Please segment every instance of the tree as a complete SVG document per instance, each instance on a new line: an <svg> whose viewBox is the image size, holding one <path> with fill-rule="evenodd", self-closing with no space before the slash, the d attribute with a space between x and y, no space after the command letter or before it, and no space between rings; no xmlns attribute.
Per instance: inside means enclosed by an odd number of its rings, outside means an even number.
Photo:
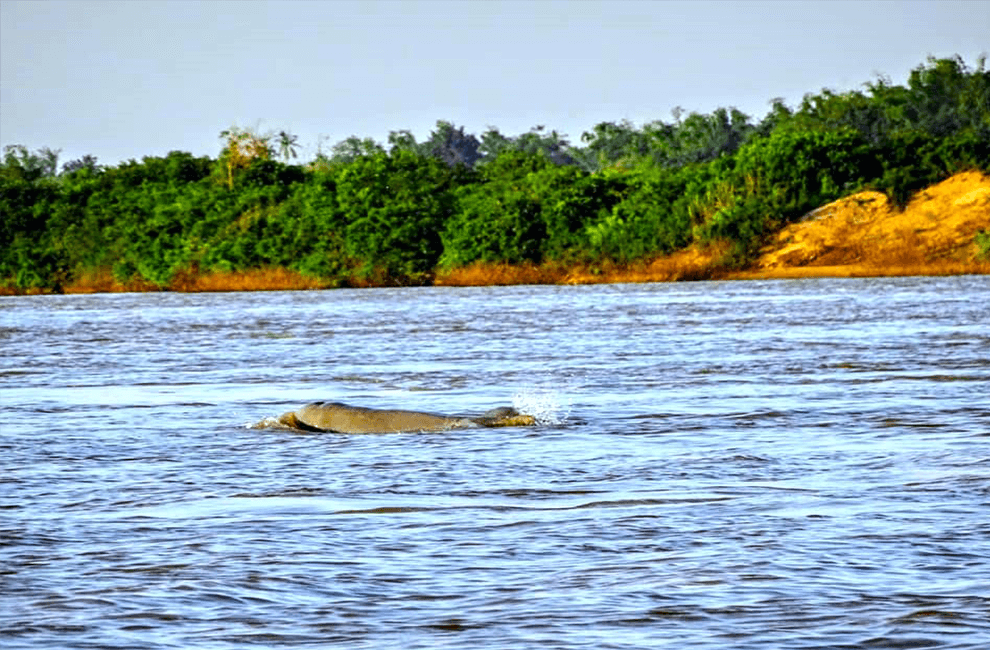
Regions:
<svg viewBox="0 0 990 650"><path fill-rule="evenodd" d="M10 177L15 177L28 182L32 182L44 178L52 178L56 176L58 168L58 158L61 151L44 147L32 153L23 145L15 144L4 147L3 174Z"/></svg>
<svg viewBox="0 0 990 650"><path fill-rule="evenodd" d="M384 152L384 148L374 140L370 138L361 139L356 136L352 136L339 142L332 147L330 161L337 163L351 163L363 157L373 156Z"/></svg>
<svg viewBox="0 0 990 650"><path fill-rule="evenodd" d="M366 277L378 276L381 281L398 282L416 281L435 266L441 251L440 232L445 220L452 210L450 188L458 172L435 159L403 150L390 155L383 152L362 156L342 167L335 177L335 195L339 217L344 226L344 253L360 265L359 272Z"/></svg>
<svg viewBox="0 0 990 650"><path fill-rule="evenodd" d="M985 58L978 59L977 69L971 72L959 56L939 60L929 56L928 65L919 66L911 72L908 82L911 97L906 110L918 127L936 137L947 137L967 127L987 129L990 125L990 71L984 70Z"/></svg>
<svg viewBox="0 0 990 650"><path fill-rule="evenodd" d="M515 138L514 149L524 153L541 153L556 165L573 165L577 162L568 152L570 146L566 136L560 134L554 130L544 134L544 125L537 125L528 132Z"/></svg>
<svg viewBox="0 0 990 650"><path fill-rule="evenodd" d="M43 148L32 153L22 145L5 146L3 161L0 165L0 279L14 278L19 287L40 286L58 287L63 268L60 257L53 249L47 221L63 195L62 186L55 180L59 151Z"/></svg>
<svg viewBox="0 0 990 650"><path fill-rule="evenodd" d="M675 125L653 123L645 129L648 139L646 147L652 155L655 162L664 166L675 167L714 160L725 154L734 154L756 129L750 124L748 116L734 108L719 108L710 114L691 113L685 118L680 120L681 110L675 111Z"/></svg>
<svg viewBox="0 0 990 650"><path fill-rule="evenodd" d="M259 159L266 160L272 158L271 136L267 134L260 134L251 129L233 126L221 132L219 137L225 142L219 161L225 173L225 178L228 189L233 189L234 171L249 167L252 162Z"/></svg>
<svg viewBox="0 0 990 650"><path fill-rule="evenodd" d="M82 157L82 158L70 161L64 164L62 170L62 174L70 174L84 169L93 172L98 171L99 167L97 163L97 157L87 154Z"/></svg>
<svg viewBox="0 0 990 650"><path fill-rule="evenodd" d="M297 157L298 137L283 130L277 134L279 154L286 162Z"/></svg>
<svg viewBox="0 0 990 650"><path fill-rule="evenodd" d="M399 151L418 153L419 149L415 136L409 130L401 130L397 131L390 131L388 138L388 143L390 147L389 152L392 155Z"/></svg>
<svg viewBox="0 0 990 650"><path fill-rule="evenodd" d="M479 152L483 155L485 160L494 160L501 152L511 150L513 142L511 138L502 135L496 127L489 126L486 131L482 134L479 147Z"/></svg>
<svg viewBox="0 0 990 650"><path fill-rule="evenodd" d="M464 127L456 128L452 123L441 120L436 123L436 129L431 133L431 137L421 145L421 149L424 154L436 158L451 167L462 165L470 168L483 157L479 150L481 144L475 136L464 132Z"/></svg>
<svg viewBox="0 0 990 650"><path fill-rule="evenodd" d="M596 125L591 132L583 132L581 139L586 145L587 150L591 152L596 169L602 169L627 160L634 160L645 155L648 151L646 138L642 132L638 131L632 123L624 119L621 123L607 122L602 122Z"/></svg>

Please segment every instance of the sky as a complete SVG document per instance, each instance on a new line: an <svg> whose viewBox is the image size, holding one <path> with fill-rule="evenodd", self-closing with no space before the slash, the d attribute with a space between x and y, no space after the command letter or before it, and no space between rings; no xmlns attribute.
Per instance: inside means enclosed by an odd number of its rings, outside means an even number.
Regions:
<svg viewBox="0 0 990 650"><path fill-rule="evenodd" d="M351 135L386 143L390 131L409 130L422 142L442 119L479 136L490 126L512 137L540 125L568 136L573 144L600 122L672 120L672 110L708 113L720 107L735 107L759 121L777 97L794 107L807 92L856 90L881 75L899 84L929 57L961 56L971 68L990 48L990 0L881 1L845 2L839 0L691 2L636 0L291 1L233 0L191 1L0 0L0 144L60 149L62 163L88 154L109 165L178 150L216 157L222 148L218 133L232 126L298 135L303 162Z"/></svg>

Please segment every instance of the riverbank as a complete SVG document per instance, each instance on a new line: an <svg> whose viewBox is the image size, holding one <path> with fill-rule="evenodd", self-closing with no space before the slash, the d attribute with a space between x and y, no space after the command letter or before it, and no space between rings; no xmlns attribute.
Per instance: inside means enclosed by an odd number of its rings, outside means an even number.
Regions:
<svg viewBox="0 0 990 650"><path fill-rule="evenodd" d="M537 284L584 284L656 282L714 279L738 280L823 277L867 277L990 274L990 176L975 170L955 175L916 194L903 209L899 209L881 192L862 192L821 207L777 233L753 262L741 269L733 264L729 243L689 248L667 256L622 265L613 263L567 265L552 261L540 265L476 264L440 272L423 283L444 286L471 286ZM235 272L179 273L165 289L143 281L119 283L108 270L86 274L61 288L66 293L158 291L195 292L305 290L333 288L342 285L278 267ZM342 286L364 287L379 285L355 277ZM18 294L12 287L0 287L0 294Z"/></svg>
<svg viewBox="0 0 990 650"><path fill-rule="evenodd" d="M786 226L763 247L755 261L740 269L733 266L728 245L691 248L649 261L620 266L558 268L551 265L539 266L476 265L453 270L437 277L436 284L464 286L539 283L577 284L718 279L738 280L825 277L874 277L990 274L990 177L975 170L955 175L916 194L903 209L899 209L881 192L861 192L824 206L808 214L801 222Z"/></svg>

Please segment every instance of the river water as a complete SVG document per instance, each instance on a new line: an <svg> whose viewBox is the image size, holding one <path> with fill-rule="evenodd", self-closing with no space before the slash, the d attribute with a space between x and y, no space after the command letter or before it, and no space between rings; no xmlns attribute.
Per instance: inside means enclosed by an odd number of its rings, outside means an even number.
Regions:
<svg viewBox="0 0 990 650"><path fill-rule="evenodd" d="M5 648L755 648L990 648L990 277L968 277L485 288L422 288L226 294L139 294L0 298L0 644ZM382 435L316 434L247 426L315 400L470 415L510 403L540 418L535 427Z"/></svg>

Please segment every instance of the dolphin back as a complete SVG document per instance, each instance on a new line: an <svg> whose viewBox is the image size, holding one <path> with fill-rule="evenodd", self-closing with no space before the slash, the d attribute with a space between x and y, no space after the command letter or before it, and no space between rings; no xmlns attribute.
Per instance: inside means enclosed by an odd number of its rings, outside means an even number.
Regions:
<svg viewBox="0 0 990 650"><path fill-rule="evenodd" d="M333 402L314 402L294 411L284 414L277 419L280 424L305 431L346 433L351 434L435 431L479 427L526 426L536 424L533 416L521 414L512 407L502 407L490 410L478 418L452 417L418 411L374 409L359 407Z"/></svg>
<svg viewBox="0 0 990 650"><path fill-rule="evenodd" d="M288 413L278 419L282 423L295 428L306 430L345 433L380 433L430 431L438 431L475 426L471 420L415 411L370 409L331 402L315 402L307 405L296 411Z"/></svg>

